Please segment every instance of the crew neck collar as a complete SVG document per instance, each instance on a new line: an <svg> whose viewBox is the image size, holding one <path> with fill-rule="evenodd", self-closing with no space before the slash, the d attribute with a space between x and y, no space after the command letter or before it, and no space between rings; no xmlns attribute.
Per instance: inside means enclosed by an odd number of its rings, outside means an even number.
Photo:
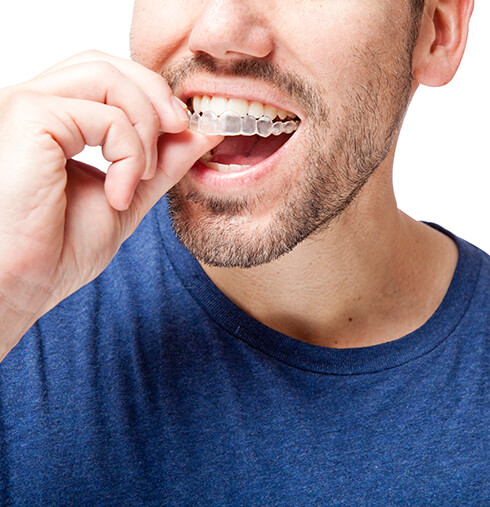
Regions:
<svg viewBox="0 0 490 507"><path fill-rule="evenodd" d="M276 331L257 321L234 304L218 289L204 271L198 262L179 241L173 232L167 212L166 201L162 200L154 209L162 239L162 245L174 269L182 284L208 316L220 327L238 339L283 363L295 368L320 374L343 375L356 375L374 373L399 366L427 354L441 344L455 330L468 308L477 283L481 262L473 266L470 258L472 246L436 224L428 224L454 240L458 247L459 253L458 261L451 283L443 300L431 318L422 327L399 339L373 346L347 349L336 349L309 344Z"/></svg>

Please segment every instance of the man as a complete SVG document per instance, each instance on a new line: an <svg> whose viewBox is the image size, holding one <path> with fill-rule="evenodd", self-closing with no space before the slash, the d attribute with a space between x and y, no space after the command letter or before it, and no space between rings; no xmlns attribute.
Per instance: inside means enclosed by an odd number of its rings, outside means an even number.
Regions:
<svg viewBox="0 0 490 507"><path fill-rule="evenodd" d="M485 339L488 335L489 259L484 253L439 227L415 222L396 208L391 179L396 140L408 104L419 84L442 85L452 78L462 58L473 0L369 0L302 2L136 0L132 34L132 63L94 52L78 55L28 82L0 91L0 191L2 363L0 367L0 463L2 498L6 504L113 505L179 505L484 504L488 501L485 400ZM94 169L70 159L86 145L100 145L111 166L105 179ZM190 130L186 103L198 119ZM294 122L294 133L286 133L286 122Z"/></svg>

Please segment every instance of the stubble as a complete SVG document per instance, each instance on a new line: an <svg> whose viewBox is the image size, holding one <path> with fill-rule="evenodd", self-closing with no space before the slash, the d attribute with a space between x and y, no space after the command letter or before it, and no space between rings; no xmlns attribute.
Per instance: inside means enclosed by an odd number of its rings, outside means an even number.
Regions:
<svg viewBox="0 0 490 507"><path fill-rule="evenodd" d="M289 252L298 244L313 234L322 231L352 203L364 185L386 157L399 129L409 102L412 80L411 57L416 37L412 30L406 44L401 45L388 68L378 63L384 60L383 56L368 49L353 48L352 54L363 78L354 80L346 94L341 110L332 114L327 97L321 89L300 76L282 71L270 62L259 60L244 60L225 68L206 55L199 55L170 69L164 75L174 89L191 74L203 70L215 75L245 76L262 81L289 95L301 105L308 117L309 128L302 133L302 166L300 171L289 168L284 169L285 174L296 174L295 178L284 177L273 193L281 198L267 216L258 218L257 211L266 208L271 196L266 192L236 197L217 197L189 187L184 180L168 192L169 208L174 230L182 243L201 262L214 266L247 268L270 262Z"/></svg>

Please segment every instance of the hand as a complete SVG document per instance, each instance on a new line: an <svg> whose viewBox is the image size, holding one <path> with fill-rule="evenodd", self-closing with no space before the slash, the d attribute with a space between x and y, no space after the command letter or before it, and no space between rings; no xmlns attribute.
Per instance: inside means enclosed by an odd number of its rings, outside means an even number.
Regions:
<svg viewBox="0 0 490 507"><path fill-rule="evenodd" d="M78 55L52 68L28 82L0 90L0 320L4 329L6 322L14 319L23 323L9 327L17 330L0 336L0 361L33 322L64 298L96 277L108 264L124 241L135 229L145 214L188 170L198 158L217 144L223 138L202 136L187 130L186 115L162 77L136 63L93 51ZM101 146L103 155L111 163L106 176L97 169L71 159L87 145Z"/></svg>

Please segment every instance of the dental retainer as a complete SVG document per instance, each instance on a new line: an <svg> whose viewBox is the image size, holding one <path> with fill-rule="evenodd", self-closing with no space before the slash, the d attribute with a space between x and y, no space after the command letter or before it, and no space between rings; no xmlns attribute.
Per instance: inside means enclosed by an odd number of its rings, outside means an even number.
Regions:
<svg viewBox="0 0 490 507"><path fill-rule="evenodd" d="M249 136L258 135L262 137L268 137L271 135L291 134L297 129L300 122L295 120L281 121L273 121L269 116L263 116L258 119L248 114L242 118L238 113L231 111L226 111L219 116L215 113L211 111L206 111L201 114L195 112L191 114L189 111L189 129L207 135L240 136Z"/></svg>

